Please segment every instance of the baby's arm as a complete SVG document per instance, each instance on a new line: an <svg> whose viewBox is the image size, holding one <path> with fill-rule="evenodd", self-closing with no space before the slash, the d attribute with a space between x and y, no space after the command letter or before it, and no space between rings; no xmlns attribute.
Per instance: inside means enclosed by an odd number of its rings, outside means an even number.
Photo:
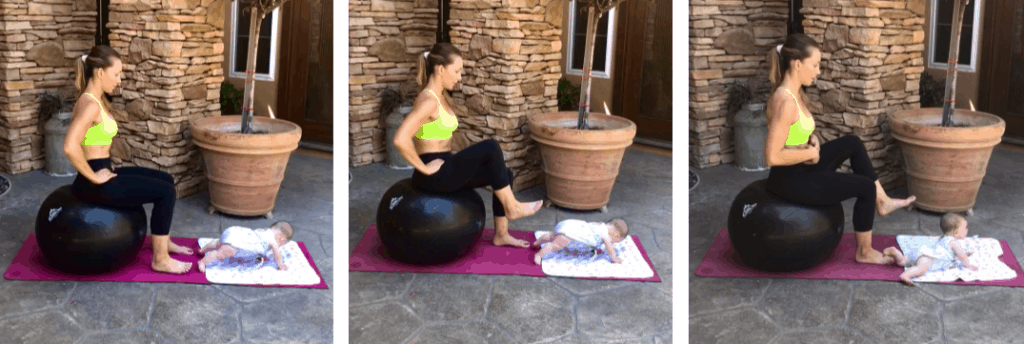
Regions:
<svg viewBox="0 0 1024 344"><path fill-rule="evenodd" d="M280 252L280 249L276 242L272 242L270 245L276 262L279 268L279 270L287 270L287 266L284 264L282 256Z"/></svg>
<svg viewBox="0 0 1024 344"><path fill-rule="evenodd" d="M613 263L621 263L622 259L617 257L615 251L615 250L611 242L607 239L603 239L604 244L607 251Z"/></svg>
<svg viewBox="0 0 1024 344"><path fill-rule="evenodd" d="M974 271L978 271L978 267L970 264L968 260L968 256L965 251L962 245L963 245L962 240L954 240L950 245L950 246L956 255L963 263L965 267Z"/></svg>

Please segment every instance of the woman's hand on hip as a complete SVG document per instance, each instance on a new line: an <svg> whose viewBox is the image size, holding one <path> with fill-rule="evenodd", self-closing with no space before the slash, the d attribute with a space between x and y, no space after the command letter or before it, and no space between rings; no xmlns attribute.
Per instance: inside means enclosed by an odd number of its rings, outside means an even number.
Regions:
<svg viewBox="0 0 1024 344"><path fill-rule="evenodd" d="M108 169L104 168L96 172L96 178L93 182L98 185L103 184L117 176L117 175L112 172Z"/></svg>
<svg viewBox="0 0 1024 344"><path fill-rule="evenodd" d="M444 160L440 159L435 159L426 164L426 175L432 175L438 171L439 171L441 167L444 163Z"/></svg>

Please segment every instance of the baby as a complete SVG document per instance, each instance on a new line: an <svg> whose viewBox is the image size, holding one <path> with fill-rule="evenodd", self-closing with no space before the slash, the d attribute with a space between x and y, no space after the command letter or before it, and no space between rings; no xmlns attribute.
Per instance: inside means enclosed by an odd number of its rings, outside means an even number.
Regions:
<svg viewBox="0 0 1024 344"><path fill-rule="evenodd" d="M580 220L568 219L558 223L554 232L542 231L543 235L532 245L535 247L544 245L542 249L535 255L534 260L535 264L540 265L543 257L550 253L563 248L573 242L579 242L596 249L600 248L603 244L613 263L621 263L622 259L617 257L612 245L621 241L628 236L628 224L622 219L617 218L605 223L595 222L587 222Z"/></svg>
<svg viewBox="0 0 1024 344"><path fill-rule="evenodd" d="M972 253L964 239L967 235L967 220L958 214L948 213L941 218L940 226L944 234L936 243L921 248L918 256L912 267L899 276L904 284L913 286L912 278L919 276L932 271L941 271L951 268L958 267L958 260L966 268L977 271L978 267L969 263L968 258ZM887 256L893 257L897 265L908 267L910 260L895 247L889 247L882 252Z"/></svg>
<svg viewBox="0 0 1024 344"><path fill-rule="evenodd" d="M294 233L292 226L286 221L277 221L269 228L255 230L239 226L233 226L224 230L220 238L203 247L199 252L206 255L199 262L198 267L201 272L205 272L205 264L218 260L235 257L240 259L251 260L261 262L267 260L269 256L273 256L280 270L287 270L280 252L280 247L288 243Z"/></svg>

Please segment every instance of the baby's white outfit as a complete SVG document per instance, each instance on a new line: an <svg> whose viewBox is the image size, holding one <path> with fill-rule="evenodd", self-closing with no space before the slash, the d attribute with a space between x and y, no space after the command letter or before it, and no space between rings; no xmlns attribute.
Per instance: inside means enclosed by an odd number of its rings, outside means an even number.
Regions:
<svg viewBox="0 0 1024 344"><path fill-rule="evenodd" d="M275 234L267 228L263 228L255 230L249 228L238 226L233 226L223 230L220 240L222 244L230 245L236 249L235 257L242 259L254 259L258 257L273 257L273 252L270 243L276 241Z"/></svg>
<svg viewBox="0 0 1024 344"><path fill-rule="evenodd" d="M557 234L561 234L578 243L598 249L603 248L605 240L611 241L608 232L608 227L605 223L589 222L573 219L568 219L557 223L555 231Z"/></svg>
<svg viewBox="0 0 1024 344"><path fill-rule="evenodd" d="M944 235L932 245L921 247L918 257L923 256L934 258L928 271L929 272L945 270L951 268L959 267L961 263L957 259L955 252L951 249L951 242L957 238ZM966 254L970 252L970 245L963 245Z"/></svg>

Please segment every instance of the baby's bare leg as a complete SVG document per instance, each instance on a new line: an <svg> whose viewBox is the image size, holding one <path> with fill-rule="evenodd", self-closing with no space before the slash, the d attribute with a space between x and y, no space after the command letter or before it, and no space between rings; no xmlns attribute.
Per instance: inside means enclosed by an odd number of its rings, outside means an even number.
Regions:
<svg viewBox="0 0 1024 344"><path fill-rule="evenodd" d="M913 287L914 285L912 278L922 275L928 271L932 262L932 258L925 256L921 256L917 261L915 265L900 275L902 282Z"/></svg>
<svg viewBox="0 0 1024 344"><path fill-rule="evenodd" d="M553 238L554 234L553 232L545 231L541 231L542 234L531 246L538 247L545 243L550 242Z"/></svg>
<svg viewBox="0 0 1024 344"><path fill-rule="evenodd" d="M568 245L572 241L563 235L558 235L553 239L551 240L549 244L545 246L535 255L534 260L535 264L541 265L541 259L548 254L563 248Z"/></svg>
<svg viewBox="0 0 1024 344"><path fill-rule="evenodd" d="M220 244L220 240L219 239L215 239L215 240L202 247L199 252L201 254L205 254L205 253L215 249L219 248Z"/></svg>
<svg viewBox="0 0 1024 344"><path fill-rule="evenodd" d="M900 266L906 266L908 258L901 253L896 247L889 247L882 251L884 255L891 257L895 259L895 263Z"/></svg>
<svg viewBox="0 0 1024 344"><path fill-rule="evenodd" d="M209 251L204 257L203 259L199 261L198 265L200 272L205 272L205 268L206 264L213 262L215 260L222 260L234 256L237 251L235 248L229 245L221 245L215 250Z"/></svg>

